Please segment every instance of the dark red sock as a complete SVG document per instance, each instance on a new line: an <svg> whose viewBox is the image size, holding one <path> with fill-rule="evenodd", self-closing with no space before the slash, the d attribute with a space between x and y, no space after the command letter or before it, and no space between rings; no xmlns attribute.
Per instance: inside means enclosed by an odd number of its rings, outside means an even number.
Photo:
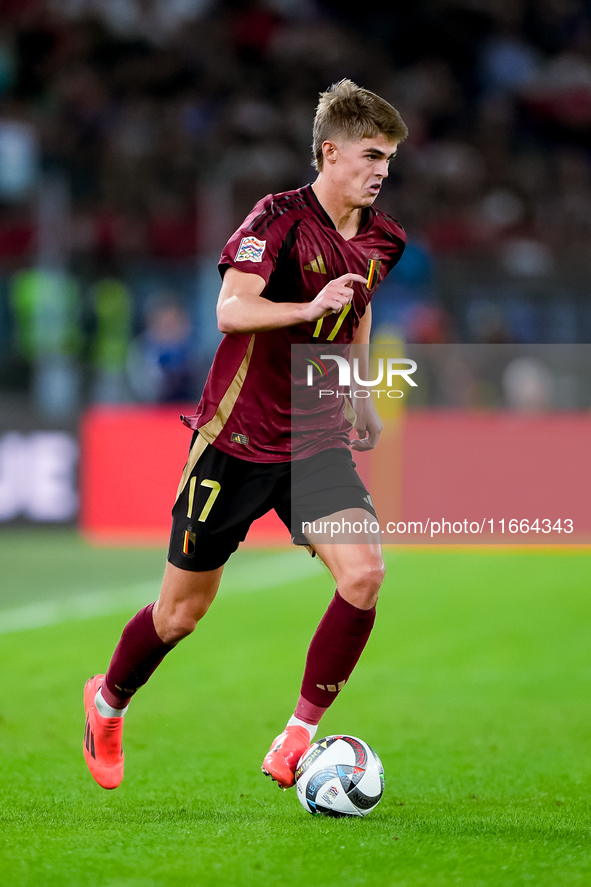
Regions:
<svg viewBox="0 0 591 887"><path fill-rule="evenodd" d="M337 590L313 637L308 651L301 692L300 700L296 709L296 716L310 723L318 723L319 715L330 706L350 676L369 638L375 619L375 606L368 610L359 609L343 599Z"/></svg>
<svg viewBox="0 0 591 887"><path fill-rule="evenodd" d="M161 640L155 629L152 614L154 602L138 612L125 627L110 663L101 692L106 703L115 708L123 708L139 687L144 685L165 656L172 648Z"/></svg>

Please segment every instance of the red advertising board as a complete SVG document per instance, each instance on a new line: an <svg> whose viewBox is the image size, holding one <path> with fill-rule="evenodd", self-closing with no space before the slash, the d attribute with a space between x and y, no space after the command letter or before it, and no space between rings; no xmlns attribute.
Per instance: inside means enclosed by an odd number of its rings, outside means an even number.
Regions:
<svg viewBox="0 0 591 887"><path fill-rule="evenodd" d="M425 411L408 413L386 432L376 451L356 458L363 477L371 491L382 521L494 521L517 519L572 519L577 531L568 541L591 541L591 512L586 491L591 488L591 415L558 413L527 415L505 412L482 413ZM166 542L170 527L170 513L190 441L190 433L179 420L180 407L96 406L86 413L81 432L81 530L94 541L149 544ZM248 541L255 544L288 543L290 535L273 512L253 524ZM404 537L405 542L440 541L432 536L423 539ZM492 541L485 536L470 541ZM527 541L545 541L532 535Z"/></svg>
<svg viewBox="0 0 591 887"><path fill-rule="evenodd" d="M171 511L191 440L191 433L180 421L181 406L168 407L120 406L93 406L86 414L81 426L80 527L85 536L93 541L109 543L159 544L167 542L171 524ZM273 513L255 523L249 538L270 544L276 542L289 543L289 533ZM187 407L185 413L193 412L195 407Z"/></svg>

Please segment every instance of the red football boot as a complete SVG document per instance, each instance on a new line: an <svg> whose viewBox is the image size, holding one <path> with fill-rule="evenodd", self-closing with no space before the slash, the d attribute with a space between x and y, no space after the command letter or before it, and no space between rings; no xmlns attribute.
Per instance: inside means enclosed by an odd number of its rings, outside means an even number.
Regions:
<svg viewBox="0 0 591 887"><path fill-rule="evenodd" d="M310 745L310 733L303 727L295 725L287 727L274 741L269 752L264 759L261 769L264 774L269 776L278 783L280 788L286 789L295 785L295 770L300 759Z"/></svg>
<svg viewBox="0 0 591 887"><path fill-rule="evenodd" d="M93 777L99 785L106 789L113 789L119 786L123 778L124 766L124 754L122 748L123 717L108 718L100 715L95 706L95 697L103 682L105 675L97 675L90 678L85 685L84 694L84 703L86 719L83 751L86 762Z"/></svg>

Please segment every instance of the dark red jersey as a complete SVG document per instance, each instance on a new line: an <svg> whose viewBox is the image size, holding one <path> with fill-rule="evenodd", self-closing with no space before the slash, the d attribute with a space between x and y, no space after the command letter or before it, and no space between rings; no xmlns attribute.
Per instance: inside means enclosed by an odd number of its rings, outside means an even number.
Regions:
<svg viewBox="0 0 591 887"><path fill-rule="evenodd" d="M219 265L222 278L228 267L259 275L267 283L262 297L274 302L311 302L327 283L350 271L368 279L367 286L355 281L353 301L338 314L331 314L317 321L257 333L226 335L218 347L196 414L183 420L190 428L198 429L207 441L222 451L249 461L277 462L306 457L329 447L348 446L351 425L345 418L345 398L327 398L317 406L312 417L292 439L292 390L291 345L350 344L377 286L401 257L405 243L405 232L392 217L373 208L364 209L358 234L348 241L343 238L315 196L311 186L262 198L224 248Z"/></svg>

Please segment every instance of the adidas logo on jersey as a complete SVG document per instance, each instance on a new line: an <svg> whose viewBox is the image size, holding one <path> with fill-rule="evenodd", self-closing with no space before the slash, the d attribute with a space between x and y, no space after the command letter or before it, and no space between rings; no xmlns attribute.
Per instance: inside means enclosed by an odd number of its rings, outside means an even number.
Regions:
<svg viewBox="0 0 591 887"><path fill-rule="evenodd" d="M327 274L327 272L324 261L322 255L318 255L317 257L308 264L304 266L304 271L311 271L323 274Z"/></svg>

